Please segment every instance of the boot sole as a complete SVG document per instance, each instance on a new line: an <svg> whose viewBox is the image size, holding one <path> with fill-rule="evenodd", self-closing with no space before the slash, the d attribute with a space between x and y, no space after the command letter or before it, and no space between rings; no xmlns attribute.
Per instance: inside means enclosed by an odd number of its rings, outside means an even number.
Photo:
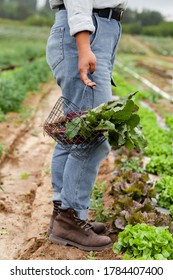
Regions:
<svg viewBox="0 0 173 280"><path fill-rule="evenodd" d="M111 248L113 245L113 243L109 243L109 244L103 246L91 247L82 245L72 241L68 240L55 236L52 233L49 237L49 240L54 243L64 245L70 245L78 248L82 250L89 251L102 251L106 249Z"/></svg>
<svg viewBox="0 0 173 280"><path fill-rule="evenodd" d="M93 231L94 232L99 235L102 235L106 233L107 231L107 229L106 229L103 231L98 233L96 232L92 229ZM52 232L52 229L50 228L48 228L47 232L48 236L50 236Z"/></svg>
<svg viewBox="0 0 173 280"><path fill-rule="evenodd" d="M98 232L93 229L95 228L91 228L93 232L94 232L99 235L102 235L106 233L108 229L107 228L106 226L105 229L102 231ZM47 233L49 237L52 232L52 227L48 227Z"/></svg>

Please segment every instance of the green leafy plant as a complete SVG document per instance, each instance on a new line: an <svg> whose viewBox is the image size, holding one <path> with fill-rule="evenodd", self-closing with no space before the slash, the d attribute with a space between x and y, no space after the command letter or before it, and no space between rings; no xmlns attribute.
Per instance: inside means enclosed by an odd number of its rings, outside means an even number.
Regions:
<svg viewBox="0 0 173 280"><path fill-rule="evenodd" d="M5 116L1 109L0 110L0 122L6 121L5 120Z"/></svg>
<svg viewBox="0 0 173 280"><path fill-rule="evenodd" d="M106 190L107 190L107 186L105 182L101 183L102 184L95 183L94 187L92 190L90 197L90 210L92 210L94 211L92 215L94 219L98 222L103 222L108 221L109 217L109 209L104 207L103 196Z"/></svg>
<svg viewBox="0 0 173 280"><path fill-rule="evenodd" d="M24 180L28 179L29 175L27 172L25 172L21 174L20 177L23 181Z"/></svg>
<svg viewBox="0 0 173 280"><path fill-rule="evenodd" d="M158 191L159 196L157 201L158 205L167 209L170 209L171 205L173 205L173 178L172 176L168 176L164 175L160 180L156 181L155 186L157 193Z"/></svg>
<svg viewBox="0 0 173 280"><path fill-rule="evenodd" d="M2 157L3 153L3 147L0 143L0 159Z"/></svg>
<svg viewBox="0 0 173 280"><path fill-rule="evenodd" d="M98 199L102 199L104 193L107 189L107 185L106 182L99 183L95 182L93 189L92 189L90 198L91 204L91 210L94 207L95 203Z"/></svg>
<svg viewBox="0 0 173 280"><path fill-rule="evenodd" d="M171 129L163 129L160 124L155 114L155 112L143 107L140 103L140 99L148 99L148 96L146 95L146 90L144 90L145 94L142 97L139 92L139 94L135 96L135 100L136 100L139 107L138 113L140 117L140 121L142 128L143 134L147 141L147 147L143 150L143 154L151 158L150 162L146 166L146 171L153 174L160 175L166 174L172 176L173 174L173 156L172 145L173 141L172 137L173 133L173 119L172 115L167 115L165 121L163 118L163 122ZM116 89L116 95L120 96L124 96L124 92L128 89L132 90L132 84L130 83L127 84L121 76L117 73L115 78L118 83L118 87ZM156 103L152 100L149 100L153 103ZM135 91L136 89L134 86L133 90ZM129 81L129 76L128 79ZM148 94L148 89L147 92Z"/></svg>
<svg viewBox="0 0 173 280"><path fill-rule="evenodd" d="M147 146L145 150L145 155L150 156L150 157L163 155L168 156L173 154L172 151L172 133L168 130L166 130L160 127L158 121L154 112L148 110L148 109L140 107L139 112L144 134L147 140Z"/></svg>
<svg viewBox="0 0 173 280"><path fill-rule="evenodd" d="M26 97L28 92L38 90L38 87L39 83L42 83L47 81L50 72L45 60L40 58L35 61L31 63L27 63L22 67L18 69L14 70L7 75L6 73L2 73L0 81L0 89L1 87L0 96L0 112L4 113L5 114L9 112L19 111L20 108L22 103ZM6 102L3 101L6 100ZM8 91L8 96L7 94Z"/></svg>
<svg viewBox="0 0 173 280"><path fill-rule="evenodd" d="M146 137L148 145L147 146L144 152L144 154L150 157L150 161L146 166L146 171L150 173L158 175L162 175L164 174L172 176L173 174L173 160L172 141L173 143L171 126L172 122L172 117L167 118L166 123L169 125L170 129L166 130L160 127L156 118L155 113L150 111L145 108L140 108L139 112L143 129L144 136Z"/></svg>
<svg viewBox="0 0 173 280"><path fill-rule="evenodd" d="M0 235L6 235L10 234L10 231L8 229L4 228L3 227L0 231Z"/></svg>
<svg viewBox="0 0 173 280"><path fill-rule="evenodd" d="M124 229L128 223L134 225L138 223L145 223L157 226L168 226L172 232L171 219L170 215L161 213L156 209L152 202L152 198L156 198L156 193L153 185L150 181L147 173L142 173L142 174L130 171L125 171L119 170L111 181L112 187L110 193L113 197L114 201L112 205L112 210L111 214L112 220L112 229L115 231L119 231Z"/></svg>
<svg viewBox="0 0 173 280"><path fill-rule="evenodd" d="M99 203L101 204L97 204L94 212L92 215L92 217L93 217L95 221L100 222L106 222L110 220L110 213L111 213L109 208L107 207L105 208L103 203Z"/></svg>
<svg viewBox="0 0 173 280"><path fill-rule="evenodd" d="M43 168L43 172L46 174L49 174L50 176L51 172L51 167L50 166L46 166Z"/></svg>
<svg viewBox="0 0 173 280"><path fill-rule="evenodd" d="M173 238L171 234L167 228L161 227L157 227L145 224L136 224L135 226L127 225L125 229L118 235L118 242L114 243L113 248L113 252L119 254L124 254L123 259L128 260L130 259L135 260L135 259L142 260L173 260Z"/></svg>
<svg viewBox="0 0 173 280"><path fill-rule="evenodd" d="M87 260L96 260L96 253L92 251L90 251L86 257Z"/></svg>
<svg viewBox="0 0 173 280"><path fill-rule="evenodd" d="M173 116L171 115L167 115L165 119L166 123L170 129L172 133L173 131Z"/></svg>
<svg viewBox="0 0 173 280"><path fill-rule="evenodd" d="M124 156L121 160L122 166L121 168L123 171L130 170L134 172L142 173L144 172L144 168L140 165L142 165L139 157L132 157L129 161L128 158Z"/></svg>
<svg viewBox="0 0 173 280"><path fill-rule="evenodd" d="M112 186L111 194L113 195L115 199L122 200L120 199L125 197L123 196L133 197L131 198L138 202L142 202L147 198L155 197L155 192L154 188L152 184L149 180L149 177L147 173L142 173L142 174L135 172L133 172L129 170L130 171L119 171L118 177L117 175L111 180Z"/></svg>
<svg viewBox="0 0 173 280"><path fill-rule="evenodd" d="M70 140L79 135L86 139L90 139L90 137L93 137L93 132L103 134L109 141L110 145L117 148L125 145L128 149L132 149L133 147L137 147L142 150L146 145L146 141L143 136L142 131L140 124L140 119L137 113L138 107L134 102L132 98L136 93L136 92L128 95L120 99L115 101L111 101L107 103L104 103L93 109L88 110L86 114L82 114L79 118L79 115L68 122L67 121L65 133L66 137Z"/></svg>
<svg viewBox="0 0 173 280"><path fill-rule="evenodd" d="M146 171L153 174L159 175L163 175L163 174L171 176L173 175L173 156L171 155L167 156L162 154L163 155L157 156L153 156L150 161L146 166Z"/></svg>
<svg viewBox="0 0 173 280"><path fill-rule="evenodd" d="M171 205L169 209L170 213L170 215L172 218L173 220L173 205Z"/></svg>

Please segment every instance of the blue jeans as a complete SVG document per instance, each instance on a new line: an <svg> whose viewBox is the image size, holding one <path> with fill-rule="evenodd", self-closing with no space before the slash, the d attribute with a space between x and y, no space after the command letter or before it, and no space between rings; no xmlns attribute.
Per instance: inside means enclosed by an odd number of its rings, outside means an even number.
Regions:
<svg viewBox="0 0 173 280"><path fill-rule="evenodd" d="M52 165L51 169L52 179L52 184L54 192L52 200L61 200L63 208L73 208L77 213L79 218L83 220L87 219L88 212L90 201L90 194L99 170L100 162L107 156L110 151L109 141L105 141L83 160L78 159L72 156L57 143L55 147L52 159ZM79 76L78 69L78 53L75 38L71 37L69 33L69 27L67 21L67 14L65 10L60 10L55 17L55 22L53 26L47 43L46 54L47 61L58 84L61 87L62 95L71 101L79 107L81 106L82 96L84 86ZM121 28L120 23L113 19L107 19L99 17L94 13L93 19L96 29L95 33L90 35L90 42L91 48L95 55L97 60L96 71L89 77L97 84L93 93L91 88L88 87L86 91L82 109L86 110L99 105L102 103L112 100L111 78L115 57L117 47L121 32Z"/></svg>

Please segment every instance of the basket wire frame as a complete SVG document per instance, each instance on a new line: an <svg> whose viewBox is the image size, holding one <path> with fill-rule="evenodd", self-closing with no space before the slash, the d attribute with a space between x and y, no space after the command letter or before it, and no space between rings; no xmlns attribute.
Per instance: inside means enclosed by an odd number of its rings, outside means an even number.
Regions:
<svg viewBox="0 0 173 280"><path fill-rule="evenodd" d="M66 136L64 132L66 127L67 122L72 121L76 117L82 118L82 114L87 114L87 111L83 111L77 106L73 103L64 97L60 97L57 101L50 113L43 126L44 132L54 139L58 143L74 157L79 159L83 159L87 158L90 153L91 153L107 139L99 132L91 132L89 136L85 138L79 134L70 140ZM85 92L85 88L82 98L83 103L83 97ZM74 129L78 125L74 124Z"/></svg>

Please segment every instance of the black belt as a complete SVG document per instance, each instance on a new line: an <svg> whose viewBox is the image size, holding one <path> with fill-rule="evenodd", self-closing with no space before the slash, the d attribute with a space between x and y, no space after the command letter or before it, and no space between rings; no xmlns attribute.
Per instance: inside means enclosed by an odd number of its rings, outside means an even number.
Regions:
<svg viewBox="0 0 173 280"><path fill-rule="evenodd" d="M93 9L93 13L99 14L97 15L100 17L112 19L116 19L117 21L121 21L123 16L123 10L111 8L107 8L103 9ZM59 10L64 10L66 9L64 5L63 4L58 7Z"/></svg>

